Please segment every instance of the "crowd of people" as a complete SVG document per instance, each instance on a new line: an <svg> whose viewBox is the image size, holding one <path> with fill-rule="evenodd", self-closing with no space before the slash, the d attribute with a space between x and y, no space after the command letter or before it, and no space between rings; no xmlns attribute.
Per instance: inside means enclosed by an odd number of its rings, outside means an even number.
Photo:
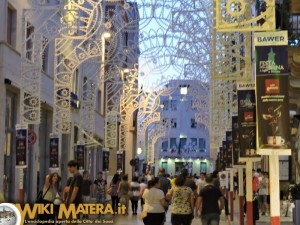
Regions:
<svg viewBox="0 0 300 225"><path fill-rule="evenodd" d="M215 225L219 224L221 211L225 208L225 214L229 215L228 202L225 196L219 180L218 171L214 171L212 174L200 173L199 177L189 175L186 169L181 170L181 174L171 177L167 174L163 168L159 169L157 178L153 176L150 171L146 174L139 176L133 176L132 180L128 182L128 175L116 173L108 184L101 171L97 173L97 177L94 181L90 180L88 171L84 171L82 175L79 172L77 162L72 160L68 164L69 172L74 175L68 179L66 185L61 192L59 188L61 177L56 173L52 173L47 176L43 189L43 203L54 203L56 212L60 204L68 205L73 204L77 206L82 203L91 203L91 195L95 198L97 203L107 204L110 200L113 211L117 213L117 209L120 204L126 206L125 216L129 214L129 202L130 202L132 215L137 215L140 201L140 216L145 225L163 225L166 220L166 214L171 204L171 225L191 225L193 219L197 217L201 219L203 225ZM252 181L253 193L258 196L261 215L267 215L269 208L269 185L268 172L253 171L253 177ZM55 215L39 215L39 219L51 219L55 220ZM234 191L238 192L238 177L236 173L234 180ZM83 215L83 218L88 218L88 215ZM246 185L246 178L244 181L244 188Z"/></svg>

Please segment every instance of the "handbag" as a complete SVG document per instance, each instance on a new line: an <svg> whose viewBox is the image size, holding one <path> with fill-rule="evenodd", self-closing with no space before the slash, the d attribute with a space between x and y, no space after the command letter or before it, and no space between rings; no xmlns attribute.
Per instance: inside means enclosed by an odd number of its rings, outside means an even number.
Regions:
<svg viewBox="0 0 300 225"><path fill-rule="evenodd" d="M43 190L41 190L38 194L35 202L38 203L43 203L44 198L48 191L49 191L50 187L50 185L44 194L43 195Z"/></svg>
<svg viewBox="0 0 300 225"><path fill-rule="evenodd" d="M146 217L147 217L147 211L142 211L140 214L140 218L143 219Z"/></svg>

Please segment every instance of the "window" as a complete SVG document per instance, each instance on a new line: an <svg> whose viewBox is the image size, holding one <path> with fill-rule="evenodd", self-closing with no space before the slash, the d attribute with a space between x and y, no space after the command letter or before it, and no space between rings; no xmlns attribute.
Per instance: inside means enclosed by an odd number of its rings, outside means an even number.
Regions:
<svg viewBox="0 0 300 225"><path fill-rule="evenodd" d="M177 120L174 118L172 118L171 121L171 128L176 128L177 126Z"/></svg>
<svg viewBox="0 0 300 225"><path fill-rule="evenodd" d="M33 38L34 28L32 24L28 22L27 21L26 32L26 58L30 60L32 60L33 46Z"/></svg>
<svg viewBox="0 0 300 225"><path fill-rule="evenodd" d="M163 100L162 102L163 106L163 110L166 111L169 109L169 101L167 100Z"/></svg>
<svg viewBox="0 0 300 225"><path fill-rule="evenodd" d="M162 142L162 147L161 151L163 152L167 152L168 148L168 140Z"/></svg>
<svg viewBox="0 0 300 225"><path fill-rule="evenodd" d="M171 153L173 151L177 151L177 143L176 138L170 138L170 143Z"/></svg>
<svg viewBox="0 0 300 225"><path fill-rule="evenodd" d="M171 109L172 111L176 111L177 109L177 101L175 100L171 100Z"/></svg>
<svg viewBox="0 0 300 225"><path fill-rule="evenodd" d="M290 18L290 25L289 32L290 38L295 39L299 39L300 37L300 14L292 14ZM297 43L298 45L298 42Z"/></svg>
<svg viewBox="0 0 300 225"><path fill-rule="evenodd" d="M99 89L97 96L96 109L98 113L101 113L101 92Z"/></svg>
<svg viewBox="0 0 300 225"><path fill-rule="evenodd" d="M196 128L197 126L197 122L196 124L195 118L191 118L191 128Z"/></svg>
<svg viewBox="0 0 300 225"><path fill-rule="evenodd" d="M162 123L163 127L164 127L168 128L169 126L168 122L169 124L168 119L169 118L165 118L162 120Z"/></svg>
<svg viewBox="0 0 300 225"><path fill-rule="evenodd" d="M199 138L199 148L200 152L205 152L206 150L205 151L206 146L205 139L201 138Z"/></svg>
<svg viewBox="0 0 300 225"><path fill-rule="evenodd" d="M196 152L197 150L197 138L191 138L190 141L190 148L192 152Z"/></svg>
<svg viewBox="0 0 300 225"><path fill-rule="evenodd" d="M8 8L7 15L7 43L11 45L12 47L16 47L16 10L9 6Z"/></svg>
<svg viewBox="0 0 300 225"><path fill-rule="evenodd" d="M182 149L185 150L187 149L187 145L186 147L187 143L187 138L180 138L179 148L182 150Z"/></svg>

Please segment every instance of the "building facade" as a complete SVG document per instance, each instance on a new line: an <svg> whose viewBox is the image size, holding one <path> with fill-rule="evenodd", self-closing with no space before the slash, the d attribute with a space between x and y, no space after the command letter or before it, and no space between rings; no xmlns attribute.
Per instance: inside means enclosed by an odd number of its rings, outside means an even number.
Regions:
<svg viewBox="0 0 300 225"><path fill-rule="evenodd" d="M0 149L0 163L0 191L4 193L5 199L10 202L21 201L31 202L35 201L38 191L42 189L47 174L56 171L62 176L61 187L65 185L67 179L70 175L67 166L68 161L73 159L80 160L82 164L82 170L88 170L91 175L91 180L95 178L98 171L106 170L108 174L113 174L117 171L116 158L116 152L119 148L119 143L113 148L105 149L110 150L109 163L104 162L106 115L110 112L107 108L110 96L106 95L106 85L110 81L105 82L99 78L105 77L103 73L108 73L111 64L109 51L105 51L105 47L109 48L110 39L107 44L103 40L101 54L82 60L71 70L71 64L79 59L72 57L72 51L79 46L88 48L94 40L92 35L88 40L82 39L82 45L80 45L80 35L87 34L89 30L84 21L85 13L78 10L76 26L78 26L78 30L74 32L69 28L59 24L67 18L68 23L72 22L71 15L77 7L71 5L70 1L46 1L42 4L35 1L3 0L0 4L0 10L2 17L0 24L0 104L4 107L0 107L0 145L5 146ZM16 125L21 123L21 95L24 94L22 81L24 60L31 66L38 64L30 57L37 51L36 40L39 34L43 32L45 36L41 52L36 54L41 58L40 72L40 118L39 123L27 124L29 130L36 134L35 143L27 148L27 168L16 168ZM55 132L55 124L57 108L57 99L60 100L63 96L64 90L71 94L71 102L66 101L70 106L70 115L69 132L58 134L59 141L58 150L58 164L54 169L50 164L50 134ZM101 30L94 36L101 40L105 32L114 34L105 38L112 39L118 39L120 44L117 48L125 48L131 42L136 41L135 37L139 32L123 33L114 32L113 27L107 27L106 30ZM69 75L71 79L68 88L56 91L57 85L56 80L59 73L71 71ZM123 165L128 165L133 155L135 135L134 124L132 121L130 146L123 150L128 150ZM106 16L117 3L123 4L125 1L112 1L108 4L99 1ZM138 62L138 49L136 49L134 60L128 60L126 65L122 65L122 69L134 69L134 65ZM69 44L57 51L57 45L65 36L65 28L70 32L66 40ZM54 29L47 33L43 31L43 26L49 21L58 26L58 30ZM131 15L137 20L137 8L133 3L129 6L133 9ZM84 154L79 154L76 146L84 144ZM131 173L131 167L127 166L123 172ZM121 87L124 81L119 70L119 76ZM55 11L52 17L48 17L51 10ZM89 8L88 1L84 7ZM129 20L125 15L123 21ZM119 141L119 132L116 139ZM57 36L53 35L57 31Z"/></svg>
<svg viewBox="0 0 300 225"><path fill-rule="evenodd" d="M164 133L154 145L155 155L155 168L164 167L167 173L174 175L180 173L183 168L186 168L190 174L199 174L201 172L211 172L212 168L210 161L210 147L209 130L207 126L196 118L198 114L205 115L207 109L200 107L197 103L197 98L194 90L197 90L197 96L206 95L208 91L206 85L200 82L185 80L173 80L168 83L167 88L174 88L174 90L170 96L160 96L161 109L160 122Z"/></svg>

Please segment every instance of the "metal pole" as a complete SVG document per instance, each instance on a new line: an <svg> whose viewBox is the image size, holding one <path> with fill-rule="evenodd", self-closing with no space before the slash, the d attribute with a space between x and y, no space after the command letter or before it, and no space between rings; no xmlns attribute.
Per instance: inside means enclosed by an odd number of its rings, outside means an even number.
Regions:
<svg viewBox="0 0 300 225"><path fill-rule="evenodd" d="M238 174L239 190L239 200L240 216L240 225L244 225L244 196L243 179L243 168L244 167L240 166L238 168Z"/></svg>
<svg viewBox="0 0 300 225"><path fill-rule="evenodd" d="M279 173L279 156L277 155L270 155L270 162L269 166L270 172L270 193L272 193L272 195L270 195L270 220L271 225L280 225L280 197L279 192L280 194Z"/></svg>

